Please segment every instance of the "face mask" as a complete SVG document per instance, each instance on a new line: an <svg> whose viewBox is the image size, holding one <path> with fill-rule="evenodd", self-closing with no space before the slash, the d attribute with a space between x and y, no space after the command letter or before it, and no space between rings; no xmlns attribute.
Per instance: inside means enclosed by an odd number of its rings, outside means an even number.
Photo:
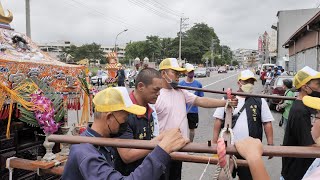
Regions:
<svg viewBox="0 0 320 180"><path fill-rule="evenodd" d="M308 93L309 96L316 97L320 98L320 92L316 91L314 91L311 87L307 86L313 91L309 94Z"/></svg>
<svg viewBox="0 0 320 180"><path fill-rule="evenodd" d="M253 91L254 85L250 83L246 84L242 85L241 83L241 87L240 87L243 92L248 93L252 93Z"/></svg>
<svg viewBox="0 0 320 180"><path fill-rule="evenodd" d="M179 84L174 80L173 80L170 78L169 77L167 74L167 72L165 72L165 78L164 78L166 81L170 86L170 88L174 88L172 86L172 84Z"/></svg>
<svg viewBox="0 0 320 180"><path fill-rule="evenodd" d="M194 76L194 72L191 72L187 74L188 78L192 79Z"/></svg>
<svg viewBox="0 0 320 180"><path fill-rule="evenodd" d="M267 70L270 72L271 70L272 69Z"/></svg>
<svg viewBox="0 0 320 180"><path fill-rule="evenodd" d="M125 132L127 131L128 124L127 122L121 123L120 124L116 117L112 114L116 120L119 125L119 129L117 133L112 132L110 126L109 128L109 124L108 126L110 133L110 137L117 137L121 135Z"/></svg>

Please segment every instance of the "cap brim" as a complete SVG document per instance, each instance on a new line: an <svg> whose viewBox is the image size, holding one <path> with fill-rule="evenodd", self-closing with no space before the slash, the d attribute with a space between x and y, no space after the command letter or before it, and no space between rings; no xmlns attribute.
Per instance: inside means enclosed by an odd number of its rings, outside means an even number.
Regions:
<svg viewBox="0 0 320 180"><path fill-rule="evenodd" d="M241 80L245 81L249 79L254 79L256 81L258 80L254 77L247 77L245 78L239 78L239 80Z"/></svg>
<svg viewBox="0 0 320 180"><path fill-rule="evenodd" d="M170 69L181 72L186 72L186 69L185 68L175 67L171 67Z"/></svg>
<svg viewBox="0 0 320 180"><path fill-rule="evenodd" d="M186 73L187 71L188 73L192 71L194 71L194 69L186 69Z"/></svg>
<svg viewBox="0 0 320 180"><path fill-rule="evenodd" d="M146 108L138 105L133 104L132 106L125 108L123 110L136 115L144 115L146 112Z"/></svg>
<svg viewBox="0 0 320 180"><path fill-rule="evenodd" d="M320 110L320 98L308 96L304 96L302 100L305 105L311 108L315 109Z"/></svg>
<svg viewBox="0 0 320 180"><path fill-rule="evenodd" d="M309 80L317 79L320 79L320 73L316 73L318 74L315 76L311 76L313 77Z"/></svg>

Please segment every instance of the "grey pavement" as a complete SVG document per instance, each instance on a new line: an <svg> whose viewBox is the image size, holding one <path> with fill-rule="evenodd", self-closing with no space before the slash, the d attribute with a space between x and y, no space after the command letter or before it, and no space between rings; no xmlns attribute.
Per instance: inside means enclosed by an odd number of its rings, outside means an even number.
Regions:
<svg viewBox="0 0 320 180"><path fill-rule="evenodd" d="M217 74L217 72L212 72L211 77L205 78L197 78L202 84L205 88L215 90L220 90L230 88L234 91L238 90L237 81L237 76L239 72L231 71L225 74ZM213 120L212 116L215 110L216 109L211 109L199 108L199 126L196 131L194 142L202 143L206 142L212 138L213 134ZM186 180L190 180L199 179L202 173L205 168L206 164L187 163L183 162L182 179ZM269 161L266 156L264 158L264 162L272 180L276 180L279 179L281 170L281 157L275 157ZM284 132L283 128L279 127L278 124L282 114L276 112L272 112L273 116L275 120L273 123L274 135L274 144L279 145L282 143ZM216 165L209 165L202 179L205 180L211 180L215 171ZM255 86L254 93L261 93L262 89L261 81L259 79ZM224 97L222 95L209 93L205 93L205 97L220 98ZM213 155L207 154L196 154L201 155L211 156ZM266 144L266 138L264 137L263 143Z"/></svg>
<svg viewBox="0 0 320 180"><path fill-rule="evenodd" d="M216 72L211 72L211 76L206 78L195 78L201 82L204 88L215 90L221 90L225 89L230 88L234 91L238 90L237 83L237 76L239 72L231 71L225 74L219 74ZM213 120L212 116L215 110L216 109L211 109L199 108L199 126L196 131L194 142L202 143L212 139L213 133ZM187 163L183 162L182 179L187 180L192 180L199 179L202 173L205 168L206 164ZM265 163L272 180L276 180L280 178L281 164L281 158L277 157L272 158L274 159L268 160L264 158ZM275 119L273 123L274 133L274 144L279 145L282 143L284 131L278 125L281 116L282 115L276 112L272 112ZM205 180L211 180L215 171L216 166L212 165L209 165L207 170L202 179ZM72 125L77 121L76 111L69 111L69 125L72 129ZM261 93L262 89L261 81L259 79L255 87L255 93ZM205 93L205 97L217 98L222 99L223 95L209 93ZM211 154L196 154L201 155L212 156ZM78 112L80 119L82 111ZM92 116L89 120L92 121ZM105 85L102 89L106 88ZM262 143L267 144L265 141ZM130 91L133 89L127 89Z"/></svg>

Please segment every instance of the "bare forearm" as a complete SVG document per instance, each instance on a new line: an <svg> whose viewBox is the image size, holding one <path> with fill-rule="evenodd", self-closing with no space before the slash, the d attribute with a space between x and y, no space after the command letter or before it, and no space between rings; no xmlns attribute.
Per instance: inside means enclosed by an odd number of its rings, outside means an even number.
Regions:
<svg viewBox="0 0 320 180"><path fill-rule="evenodd" d="M222 122L221 120L216 118L214 121L213 133L213 137L212 141L213 143L217 143L217 142L219 135L222 123Z"/></svg>
<svg viewBox="0 0 320 180"><path fill-rule="evenodd" d="M149 150L133 149L122 148L118 148L118 151L120 156L124 163L129 164L127 163L131 163L147 156L151 151Z"/></svg>
<svg viewBox="0 0 320 180"><path fill-rule="evenodd" d="M273 131L272 122L267 122L263 124L265 133L267 139L267 143L269 144L273 144Z"/></svg>
<svg viewBox="0 0 320 180"><path fill-rule="evenodd" d="M255 180L270 180L270 178L263 163L263 161L261 157L257 157L255 158L247 159L247 160L250 170L252 177Z"/></svg>
<svg viewBox="0 0 320 180"><path fill-rule="evenodd" d="M209 108L224 107L226 104L226 100L217 99L204 97L197 97L194 103L195 106L199 106L205 108Z"/></svg>

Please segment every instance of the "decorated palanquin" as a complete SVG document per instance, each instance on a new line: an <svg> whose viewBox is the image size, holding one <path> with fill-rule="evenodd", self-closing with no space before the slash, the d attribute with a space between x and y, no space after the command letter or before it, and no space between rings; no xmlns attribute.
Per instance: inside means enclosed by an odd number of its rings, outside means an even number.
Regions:
<svg viewBox="0 0 320 180"><path fill-rule="evenodd" d="M66 64L55 59L50 56L46 53L41 51L38 46L34 43L25 35L21 33L18 33L10 29L0 28L0 80L5 83L8 87L13 88L23 80L31 77L40 79L45 82L52 87L61 92L66 90L67 87L72 88L70 87L77 88L77 81L76 77L83 69L84 71L85 66L74 65Z"/></svg>
<svg viewBox="0 0 320 180"><path fill-rule="evenodd" d="M10 23L13 19L12 13L5 15L0 2L0 163L0 179L7 179L8 173L4 161L11 156L34 160L43 155L45 150L42 145L44 137L36 134L49 134L56 133L64 129L69 129L67 121L68 115L67 110L78 110L83 109L81 119L77 120L79 125L83 126L88 123L91 98L89 94L89 86L86 79L86 67L81 65L72 65L61 62L44 52L28 37L24 34L15 31L10 27ZM35 179L36 173L30 174L30 171L16 170L14 174L14 179ZM81 105L80 104L80 98L83 98Z"/></svg>
<svg viewBox="0 0 320 180"><path fill-rule="evenodd" d="M116 77L119 64L118 65L117 54L116 52L111 52L107 54L107 58L108 62L105 67L108 73L108 77L106 81L106 82L109 87L116 86L117 86L117 81Z"/></svg>

